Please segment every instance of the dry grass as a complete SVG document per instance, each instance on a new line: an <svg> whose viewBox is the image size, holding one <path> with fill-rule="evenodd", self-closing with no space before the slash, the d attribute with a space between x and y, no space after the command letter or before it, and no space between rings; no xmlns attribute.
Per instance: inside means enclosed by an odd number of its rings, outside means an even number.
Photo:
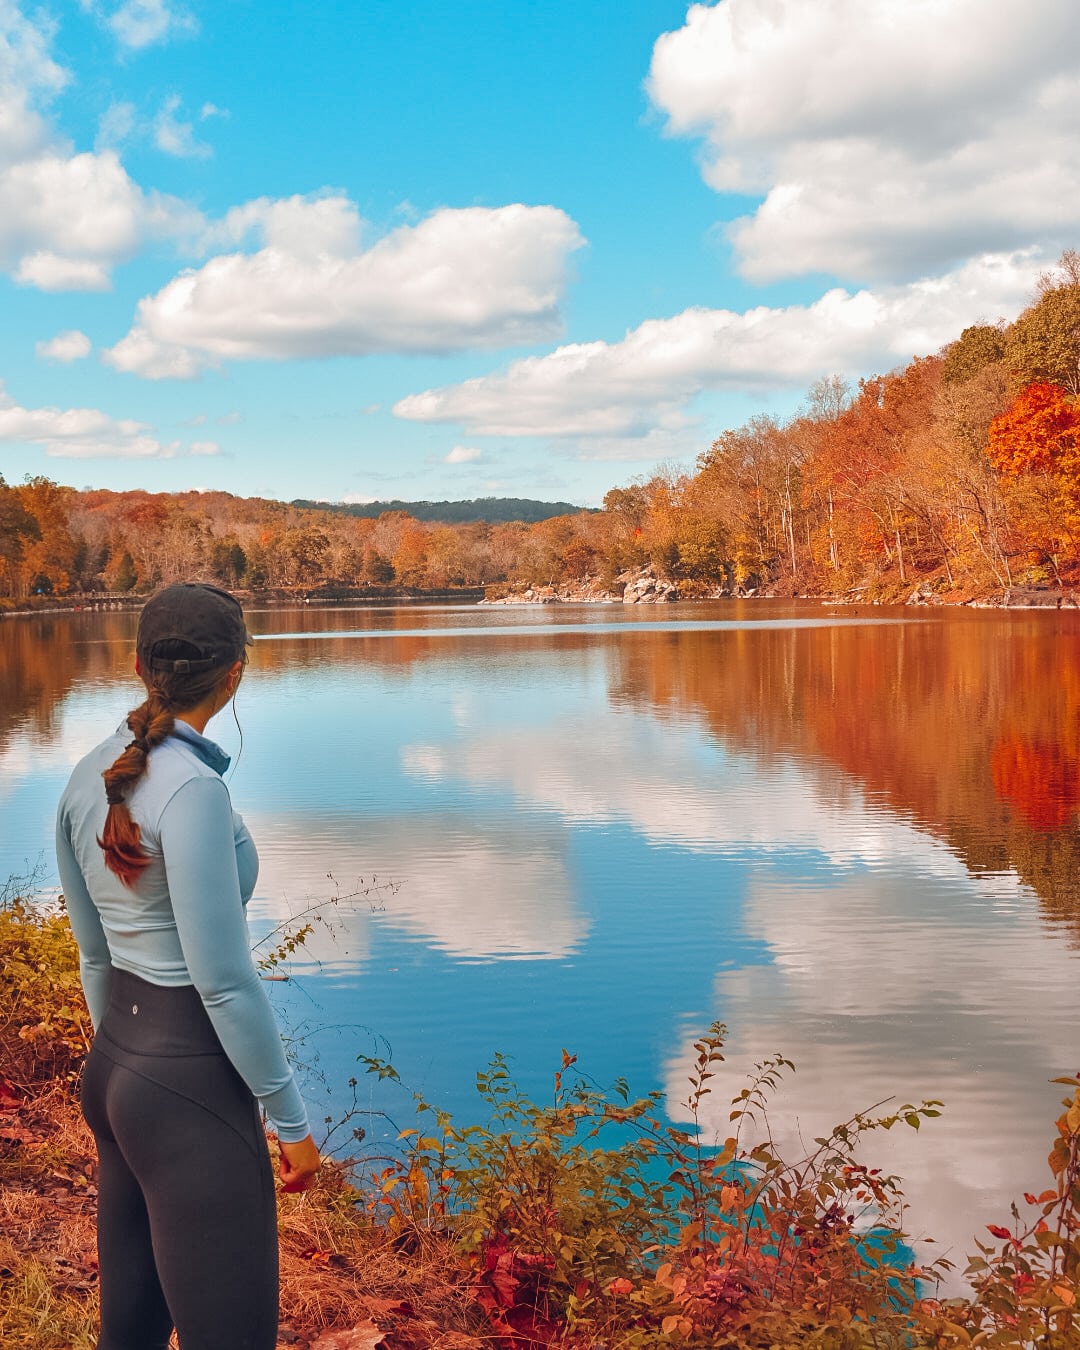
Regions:
<svg viewBox="0 0 1080 1350"><path fill-rule="evenodd" d="M97 1316L97 1272L95 1252L92 1140L75 1104L65 1089L55 1086L21 1110L0 1112L0 1327L0 1344L24 1350L89 1350L94 1345Z"/></svg>
<svg viewBox="0 0 1080 1350"><path fill-rule="evenodd" d="M96 1208L96 1157L92 1137L82 1118L73 1090L87 1046L88 1022L79 985L78 954L64 915L56 909L35 907L19 899L14 881L0 886L0 1346L14 1350L90 1350L97 1318ZM326 1165L311 1193L280 1197L282 1321L296 1350L302 1350L329 1330L373 1325L390 1328L387 1350L418 1350L420 1346L459 1350L477 1343L471 1329L482 1319L468 1294L465 1272L448 1244L431 1235L416 1239L406 1252L371 1220L340 1166Z"/></svg>
<svg viewBox="0 0 1080 1350"><path fill-rule="evenodd" d="M323 1333L374 1323L390 1331L389 1345L461 1350L478 1345L483 1319L471 1297L461 1263L450 1243L430 1234L416 1235L406 1250L368 1217L343 1168L326 1164L310 1193L279 1196L279 1229L281 1237L281 1321L297 1350L314 1343ZM94 1218L96 1198L93 1139L67 1086L59 1084L44 1088L37 1099L0 1114L0 1346L14 1350L92 1350L97 1318L97 1275Z"/></svg>
<svg viewBox="0 0 1080 1350"><path fill-rule="evenodd" d="M281 1236L281 1321L299 1332L358 1326L370 1319L382 1326L395 1328L402 1343L448 1346L476 1345L483 1321L467 1287L464 1267L450 1242L430 1233L414 1235L406 1248L366 1216L344 1170L332 1164L324 1166L312 1191L298 1196L279 1197L279 1229Z"/></svg>

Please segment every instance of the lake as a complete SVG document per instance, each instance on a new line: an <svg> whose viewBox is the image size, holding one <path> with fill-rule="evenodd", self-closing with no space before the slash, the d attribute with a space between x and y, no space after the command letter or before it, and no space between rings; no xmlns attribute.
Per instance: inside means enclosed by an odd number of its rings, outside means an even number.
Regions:
<svg viewBox="0 0 1080 1350"><path fill-rule="evenodd" d="M777 1137L811 1139L858 1107L931 1097L945 1101L945 1113L917 1135L892 1131L869 1159L901 1173L910 1203L909 1226L962 1258L985 1223L1007 1219L1008 1201L1048 1184L1045 1160L1061 1089L1048 1082L1080 1062L1076 1012L1080 987L1080 616L1074 613L854 608L755 600L631 609L620 606L284 608L250 613L257 640L237 702L243 749L228 778L236 806L248 821L263 861L251 918L256 936L314 906L329 917L293 965L291 982L269 986L284 1021L298 1035L315 1117L339 1114L360 1054L390 1055L405 1087L359 1075L362 1106L388 1113L399 1128L412 1124L409 1092L416 1090L463 1122L479 1118L474 1074L496 1051L506 1054L523 1087L546 1100L563 1048L598 1082L624 1076L636 1094L660 1087L680 1120L693 1041L715 1018L729 1025L728 1061L715 1085L706 1125L727 1134L727 1102L758 1059L779 1051L797 1064L773 1114ZM0 878L43 867L43 890L56 889L51 851L52 811L72 763L120 721L140 688L131 676L135 615L76 613L0 620ZM241 737L228 713L208 732L236 757ZM376 1116L370 1124L376 1144L395 1129Z"/></svg>

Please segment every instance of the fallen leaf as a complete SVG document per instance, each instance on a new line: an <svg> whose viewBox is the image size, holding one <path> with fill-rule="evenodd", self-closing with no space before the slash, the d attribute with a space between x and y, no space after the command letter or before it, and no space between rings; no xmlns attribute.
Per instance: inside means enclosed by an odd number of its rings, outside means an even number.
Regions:
<svg viewBox="0 0 1080 1350"><path fill-rule="evenodd" d="M382 1344L384 1334L370 1319L349 1330L325 1332L312 1344L310 1350L375 1350Z"/></svg>

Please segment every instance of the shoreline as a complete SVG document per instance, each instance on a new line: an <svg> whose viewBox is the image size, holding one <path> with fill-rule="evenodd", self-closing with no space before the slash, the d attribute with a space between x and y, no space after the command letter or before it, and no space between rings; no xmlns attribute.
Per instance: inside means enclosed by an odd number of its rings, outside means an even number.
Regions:
<svg viewBox="0 0 1080 1350"><path fill-rule="evenodd" d="M432 590L384 587L299 588L295 590L234 588L231 592L248 608L295 608L302 605L327 607L366 604L479 603L485 595L484 587L443 588ZM0 608L0 618L29 617L76 612L138 612L145 604L151 593L129 594L93 593L83 595L41 597L41 603L31 603L20 608Z"/></svg>
<svg viewBox="0 0 1080 1350"><path fill-rule="evenodd" d="M503 585L434 590L379 588L342 588L294 591L237 589L233 592L249 610L304 607L343 608L359 605L462 604L480 607L597 604L619 605L699 603L724 600L799 601L827 606L910 606L920 608L990 608L1014 610L1080 610L1080 593L1071 587L1012 587L981 593L959 590L941 593L918 586L904 597L851 592L782 594L773 588L729 589L666 581L645 570L627 581L622 594L606 589L592 577L561 585L507 587ZM0 608L0 619L44 616L72 613L139 612L150 595L103 594L67 597L49 597L47 602L16 608Z"/></svg>

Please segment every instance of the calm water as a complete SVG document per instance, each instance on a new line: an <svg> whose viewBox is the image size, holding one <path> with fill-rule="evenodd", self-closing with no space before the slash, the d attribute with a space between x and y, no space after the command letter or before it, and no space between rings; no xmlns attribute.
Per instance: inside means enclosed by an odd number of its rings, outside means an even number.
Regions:
<svg viewBox="0 0 1080 1350"><path fill-rule="evenodd" d="M496 1050L507 1053L528 1091L544 1098L563 1046L601 1083L623 1074L636 1092L663 1087L678 1119L694 1038L716 1017L731 1027L727 1077L714 1092L712 1127L726 1134L727 1100L752 1062L779 1050L799 1066L776 1111L777 1133L812 1138L844 1115L886 1097L944 1099L947 1113L915 1135L888 1135L873 1158L906 1177L912 1227L965 1254L982 1224L1003 1219L1010 1199L1045 1186L1045 1158L1059 1093L1047 1080L1078 1067L1080 619L1074 614L927 613L734 602L626 612L621 607L313 609L253 613L257 641L237 706L244 745L229 786L258 843L263 866L252 914L256 933L337 895L291 984L270 986L286 1021L303 1032L315 1114L338 1111L357 1053L389 1052L406 1085L465 1120L480 1115L472 1078ZM73 760L117 724L139 691L131 675L134 616L81 614L0 622L0 877L43 863L54 885L49 843L54 805ZM362 1076L363 1102L410 1125L409 1098ZM240 737L226 714L209 731L235 755Z"/></svg>

